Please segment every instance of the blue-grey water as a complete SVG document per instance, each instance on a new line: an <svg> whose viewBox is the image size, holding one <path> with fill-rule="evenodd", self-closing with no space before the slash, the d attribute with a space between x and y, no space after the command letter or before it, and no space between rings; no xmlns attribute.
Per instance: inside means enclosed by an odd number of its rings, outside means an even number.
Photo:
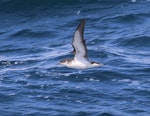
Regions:
<svg viewBox="0 0 150 116"><path fill-rule="evenodd" d="M74 1L68 0L1 0L0 3L0 115L3 116L82 116L150 116L150 0L144 0L78 0ZM74 31L82 18L86 19L85 36L88 52L89 59L92 60L103 63L105 66L82 70L71 69L58 65L58 62L64 58L73 57L71 44Z"/></svg>

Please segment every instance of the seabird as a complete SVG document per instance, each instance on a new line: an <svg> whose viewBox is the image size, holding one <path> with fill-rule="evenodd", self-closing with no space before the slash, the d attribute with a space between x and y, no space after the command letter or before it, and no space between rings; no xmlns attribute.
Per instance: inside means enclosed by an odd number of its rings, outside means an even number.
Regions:
<svg viewBox="0 0 150 116"><path fill-rule="evenodd" d="M88 60L87 54L87 50L84 38L84 33L85 19L82 19L80 23L76 29L76 31L75 31L72 43L73 48L74 48L73 52L74 54L74 58L72 59L65 59L60 61L60 65L61 64L69 68L80 69L82 69L91 68L101 66L103 65L100 63L95 62L91 61Z"/></svg>

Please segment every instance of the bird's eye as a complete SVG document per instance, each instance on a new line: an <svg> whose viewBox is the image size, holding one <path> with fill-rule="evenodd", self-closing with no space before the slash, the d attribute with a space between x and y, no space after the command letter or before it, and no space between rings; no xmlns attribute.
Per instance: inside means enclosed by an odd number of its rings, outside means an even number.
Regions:
<svg viewBox="0 0 150 116"><path fill-rule="evenodd" d="M64 63L65 63L65 60L62 60L59 62Z"/></svg>

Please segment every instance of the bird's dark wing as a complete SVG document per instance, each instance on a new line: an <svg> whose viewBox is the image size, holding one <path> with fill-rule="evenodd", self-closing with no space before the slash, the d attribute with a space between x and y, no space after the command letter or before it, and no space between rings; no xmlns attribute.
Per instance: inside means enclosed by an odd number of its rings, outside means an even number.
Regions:
<svg viewBox="0 0 150 116"><path fill-rule="evenodd" d="M75 56L73 57L78 58L82 58L87 59L87 50L84 38L84 32L85 20L84 19L82 20L81 21L76 30L74 34L73 41L72 40L72 45L74 49Z"/></svg>

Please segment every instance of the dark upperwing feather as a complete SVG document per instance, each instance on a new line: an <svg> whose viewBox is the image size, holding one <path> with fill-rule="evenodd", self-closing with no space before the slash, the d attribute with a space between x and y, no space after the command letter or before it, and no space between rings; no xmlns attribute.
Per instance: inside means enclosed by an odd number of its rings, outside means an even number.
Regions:
<svg viewBox="0 0 150 116"><path fill-rule="evenodd" d="M81 21L77 28L76 27L76 31L75 31L72 43L72 45L74 49L75 56L76 58L83 57L87 59L87 50L84 38L84 33L85 19L81 20Z"/></svg>

